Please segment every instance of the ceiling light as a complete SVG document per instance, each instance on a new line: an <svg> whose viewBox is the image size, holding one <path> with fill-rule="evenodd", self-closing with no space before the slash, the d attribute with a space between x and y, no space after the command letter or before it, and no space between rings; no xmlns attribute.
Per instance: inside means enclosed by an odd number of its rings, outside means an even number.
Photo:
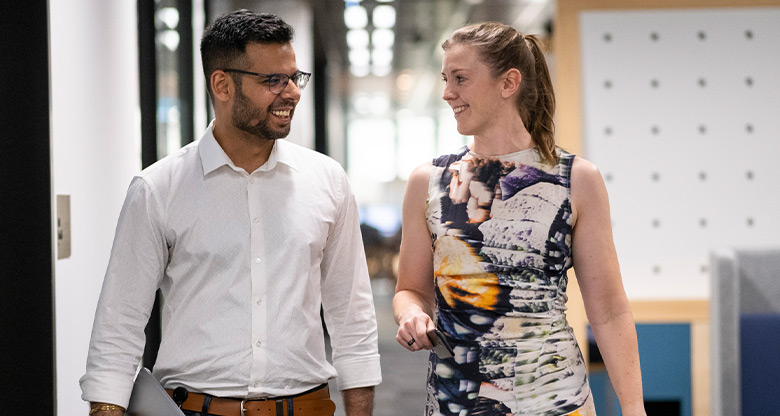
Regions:
<svg viewBox="0 0 780 416"><path fill-rule="evenodd" d="M374 65L388 65L392 63L393 57L393 51L389 49L374 49L371 53L371 60Z"/></svg>
<svg viewBox="0 0 780 416"><path fill-rule="evenodd" d="M369 59L370 57L368 49L364 48L359 48L355 49L351 49L348 53L349 60L350 64L358 66L367 66L369 63Z"/></svg>
<svg viewBox="0 0 780 416"><path fill-rule="evenodd" d="M395 23L396 16L396 12L394 7L390 5L379 5L374 8L373 13L373 19L372 19L374 27L379 28L390 28L394 27Z"/></svg>
<svg viewBox="0 0 780 416"><path fill-rule="evenodd" d="M364 7L356 5L351 5L347 4L344 13L344 17L345 25L350 29L359 29L367 27L368 19L366 10Z"/></svg>
<svg viewBox="0 0 780 416"><path fill-rule="evenodd" d="M370 72L370 69L368 65L350 65L350 70L351 74L357 77L363 77L367 76Z"/></svg>
<svg viewBox="0 0 780 416"><path fill-rule="evenodd" d="M371 35L371 41L372 45L376 48L392 48L394 44L394 32L389 29L375 29Z"/></svg>
<svg viewBox="0 0 780 416"><path fill-rule="evenodd" d="M176 51L178 48L180 40L180 37L177 31L173 30L166 30L159 34L158 33L158 38L162 44L166 46L170 51Z"/></svg>
<svg viewBox="0 0 780 416"><path fill-rule="evenodd" d="M410 91L414 84L414 77L411 71L406 70L399 75L396 80L396 87L401 91Z"/></svg>
<svg viewBox="0 0 780 416"><path fill-rule="evenodd" d="M179 13L177 9L173 7L165 7L160 9L156 12L156 16L158 20L165 24L168 29L175 29L178 25L180 18Z"/></svg>
<svg viewBox="0 0 780 416"><path fill-rule="evenodd" d="M392 66L389 64L385 65L372 65L371 71L374 76L380 77L388 75L392 70Z"/></svg>
<svg viewBox="0 0 780 416"><path fill-rule="evenodd" d="M348 31L346 37L347 44L350 49L363 48L367 48L369 45L369 36L368 32L364 29L354 29Z"/></svg>
<svg viewBox="0 0 780 416"><path fill-rule="evenodd" d="M376 93L371 97L370 102L371 113L378 115L386 113L390 108L390 101L389 97L385 94L380 93Z"/></svg>

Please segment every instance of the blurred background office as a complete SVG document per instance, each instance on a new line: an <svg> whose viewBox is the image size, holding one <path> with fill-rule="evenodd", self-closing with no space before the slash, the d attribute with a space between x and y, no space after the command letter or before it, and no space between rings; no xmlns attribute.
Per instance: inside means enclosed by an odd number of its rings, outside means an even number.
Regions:
<svg viewBox="0 0 780 416"><path fill-rule="evenodd" d="M0 115L5 132L0 153L0 330L0 413L87 414L77 382L84 369L93 316L119 212L132 175L198 137L211 119L197 45L204 27L218 15L241 7L275 13L296 27L295 48L300 69L314 72L312 84L303 94L289 140L330 155L347 169L358 200L379 322L384 383L377 388L376 415L414 415L423 412L427 356L408 353L395 344L391 302L400 229L401 202L407 176L415 166L469 141L457 133L450 108L441 99L441 42L451 31L470 22L496 19L545 38L558 101L556 123L559 145L598 164L610 192L614 233L626 290L637 321L648 415L766 415L778 413L780 358L780 178L780 123L780 0L112 0L34 0L4 6L0 16L3 94ZM592 338L572 273L568 316L588 362L599 415L619 414L617 403ZM154 361L155 322L150 322L148 364Z"/></svg>

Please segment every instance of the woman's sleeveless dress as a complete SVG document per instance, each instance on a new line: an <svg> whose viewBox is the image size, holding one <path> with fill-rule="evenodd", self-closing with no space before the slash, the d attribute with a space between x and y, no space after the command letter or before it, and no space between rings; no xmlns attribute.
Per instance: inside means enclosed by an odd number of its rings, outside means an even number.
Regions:
<svg viewBox="0 0 780 416"><path fill-rule="evenodd" d="M457 154L441 156L434 161L429 186L427 221L433 240L437 324L455 350L454 358L442 359L432 353L430 358L426 415L464 416L525 415L595 415L583 358L565 317L567 270L571 265L571 235L570 174L573 156L559 149L560 162L554 166L542 162L536 150L530 149L503 156L489 157L477 155L464 146Z"/></svg>

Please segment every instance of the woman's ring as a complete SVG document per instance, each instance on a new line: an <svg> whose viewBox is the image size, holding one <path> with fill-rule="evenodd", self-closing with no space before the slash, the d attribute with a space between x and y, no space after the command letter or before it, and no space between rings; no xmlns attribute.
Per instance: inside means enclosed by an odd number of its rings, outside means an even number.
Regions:
<svg viewBox="0 0 780 416"><path fill-rule="evenodd" d="M411 340L407 342L407 345L410 346L415 343L415 339L413 337Z"/></svg>

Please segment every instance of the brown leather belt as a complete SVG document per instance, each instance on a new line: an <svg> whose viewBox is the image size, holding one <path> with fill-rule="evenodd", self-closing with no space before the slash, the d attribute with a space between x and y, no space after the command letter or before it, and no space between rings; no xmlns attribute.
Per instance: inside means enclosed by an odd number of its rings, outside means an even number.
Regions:
<svg viewBox="0 0 780 416"><path fill-rule="evenodd" d="M298 395L257 399L247 399L225 398L209 396L210 400L208 404L208 414L223 416L332 416L335 412L335 403L330 399L328 386L325 384L312 391ZM185 410L200 412L204 409L204 400L208 400L206 395L189 392L186 399L180 407ZM173 396L173 390L167 389L168 394Z"/></svg>

